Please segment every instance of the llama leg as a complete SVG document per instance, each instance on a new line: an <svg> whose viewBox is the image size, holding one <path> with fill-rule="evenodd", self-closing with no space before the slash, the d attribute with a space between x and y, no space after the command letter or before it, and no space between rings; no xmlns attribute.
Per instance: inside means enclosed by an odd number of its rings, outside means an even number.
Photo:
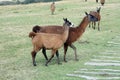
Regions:
<svg viewBox="0 0 120 80"><path fill-rule="evenodd" d="M59 53L57 49L56 53L57 59L58 64L61 64L59 58Z"/></svg>
<svg viewBox="0 0 120 80"><path fill-rule="evenodd" d="M98 25L98 31L100 31L100 26L99 28L100 22L99 20Z"/></svg>
<svg viewBox="0 0 120 80"><path fill-rule="evenodd" d="M91 26L91 21L89 24L89 29Z"/></svg>
<svg viewBox="0 0 120 80"><path fill-rule="evenodd" d="M46 54L46 49L44 48L43 47L42 52L46 60L48 60L48 58Z"/></svg>
<svg viewBox="0 0 120 80"><path fill-rule="evenodd" d="M56 57L59 57L59 53L57 49L56 53Z"/></svg>
<svg viewBox="0 0 120 80"><path fill-rule="evenodd" d="M51 58L46 62L45 66L48 66L48 64L54 56L55 55L51 55Z"/></svg>
<svg viewBox="0 0 120 80"><path fill-rule="evenodd" d="M49 58L45 65L46 66L48 66L48 64L54 56L54 54L57 52L54 50L52 50L52 54L50 58L50 60Z"/></svg>
<svg viewBox="0 0 120 80"><path fill-rule="evenodd" d="M75 60L78 61L77 57L76 48L72 43L70 46L74 51L75 53Z"/></svg>
<svg viewBox="0 0 120 80"><path fill-rule="evenodd" d="M94 24L93 26L94 22L92 22L92 27L94 30Z"/></svg>
<svg viewBox="0 0 120 80"><path fill-rule="evenodd" d="M36 60L35 62L36 52L34 51L31 52L33 63L33 65L36 66Z"/></svg>
<svg viewBox="0 0 120 80"><path fill-rule="evenodd" d="M93 24L94 22L94 28L95 30L96 23L94 20Z"/></svg>
<svg viewBox="0 0 120 80"><path fill-rule="evenodd" d="M68 47L68 45L64 44L64 62L68 62L66 60L66 54Z"/></svg>

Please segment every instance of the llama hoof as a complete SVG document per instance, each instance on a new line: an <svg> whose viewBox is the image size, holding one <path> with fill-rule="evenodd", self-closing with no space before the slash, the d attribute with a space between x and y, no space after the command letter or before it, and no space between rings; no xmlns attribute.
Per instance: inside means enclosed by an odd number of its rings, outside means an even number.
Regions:
<svg viewBox="0 0 120 80"><path fill-rule="evenodd" d="M33 66L38 66L35 64L33 64Z"/></svg>

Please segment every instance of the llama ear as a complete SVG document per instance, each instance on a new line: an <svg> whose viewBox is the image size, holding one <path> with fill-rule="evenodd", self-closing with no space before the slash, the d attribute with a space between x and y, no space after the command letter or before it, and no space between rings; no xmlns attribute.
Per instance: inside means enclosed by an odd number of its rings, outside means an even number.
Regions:
<svg viewBox="0 0 120 80"><path fill-rule="evenodd" d="M64 21L68 21L67 18L63 18Z"/></svg>
<svg viewBox="0 0 120 80"><path fill-rule="evenodd" d="M68 21L67 17L66 20L67 21Z"/></svg>
<svg viewBox="0 0 120 80"><path fill-rule="evenodd" d="M85 12L86 15L89 15L87 14L89 13Z"/></svg>
<svg viewBox="0 0 120 80"><path fill-rule="evenodd" d="M100 6L97 10L98 13L100 13L100 11L101 7Z"/></svg>

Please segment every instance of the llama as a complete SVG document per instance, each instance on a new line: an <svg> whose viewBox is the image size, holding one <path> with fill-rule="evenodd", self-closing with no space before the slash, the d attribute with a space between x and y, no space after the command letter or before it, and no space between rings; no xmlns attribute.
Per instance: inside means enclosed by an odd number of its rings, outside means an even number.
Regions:
<svg viewBox="0 0 120 80"><path fill-rule="evenodd" d="M74 50L75 58L76 62L78 60L77 57L76 47L72 44L79 39L85 31L85 30L87 26L90 22L91 21L97 18L93 16L94 15L89 14L86 12L85 11L86 16L84 17L82 21L78 26L73 28L73 27L69 29L69 34L68 38L64 44L64 61L67 62L66 59L66 53L68 49L68 46L72 48Z"/></svg>
<svg viewBox="0 0 120 80"><path fill-rule="evenodd" d="M53 25L51 26L47 25L49 26L39 26L37 25L33 27L32 31L36 33L40 32L49 33L54 33L60 34L64 32L64 27L62 26ZM55 31L56 31L57 32L55 32Z"/></svg>
<svg viewBox="0 0 120 80"><path fill-rule="evenodd" d="M46 26L39 26L37 25L32 28L32 31L36 33L40 32L49 33L62 34L64 31L64 27L62 27L67 23L63 23L63 26L60 26L55 25L49 26L50 25ZM46 53L46 50L43 46L42 52L46 60L48 60ZM70 27L73 27L74 25L75 24L71 23ZM59 53L57 50L56 55L56 56L60 54ZM68 18L64 19L67 20L67 19Z"/></svg>
<svg viewBox="0 0 120 80"><path fill-rule="evenodd" d="M85 30L90 21L94 20L95 19L97 18L95 17L90 14L88 14L86 13L87 16L84 17L80 25L76 27L70 27L69 29L69 33L68 38L64 44L64 61L67 62L66 59L66 53L69 45L74 51L75 56L75 60L79 60L77 58L76 48L73 44L76 40L77 42L77 39L81 37ZM42 53L45 54L46 54L46 52ZM55 30L55 32L56 32L56 31ZM45 49L44 50L45 52Z"/></svg>
<svg viewBox="0 0 120 80"><path fill-rule="evenodd" d="M50 7L52 16L54 14L55 8L55 2L52 2L51 6Z"/></svg>
<svg viewBox="0 0 120 80"><path fill-rule="evenodd" d="M42 33L43 32L39 33L31 32L29 33L29 37L31 37L32 38L33 50L31 53L33 62L33 65L36 66L36 63L35 58L37 53L40 49L44 47L44 48L50 50L48 49L52 50L52 52L51 56L48 60L45 65L47 66L48 64L54 56L54 55L58 49L62 47L63 43L64 44L68 37L69 31L69 26L71 25L71 21L70 23L67 19L64 19L65 23L64 28L64 32L61 34L56 34ZM57 56L58 65L60 63L59 60L59 56Z"/></svg>
<svg viewBox="0 0 120 80"><path fill-rule="evenodd" d="M100 7L96 9L98 10L96 11L90 11L90 14L96 17L96 19L91 21L93 29L94 28L95 30L96 22L98 22L98 31L100 31L100 26L99 28L101 17L100 13L101 7ZM90 23L89 26L90 28Z"/></svg>
<svg viewBox="0 0 120 80"><path fill-rule="evenodd" d="M105 0L100 0L101 5L104 6Z"/></svg>

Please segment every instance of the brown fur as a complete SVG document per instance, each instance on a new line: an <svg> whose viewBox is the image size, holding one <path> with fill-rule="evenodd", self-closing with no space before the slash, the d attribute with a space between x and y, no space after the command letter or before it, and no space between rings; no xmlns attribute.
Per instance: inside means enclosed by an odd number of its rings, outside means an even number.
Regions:
<svg viewBox="0 0 120 80"><path fill-rule="evenodd" d="M40 32L49 33L53 33L62 34L64 31L64 27L62 26L53 25L51 26L34 26L32 30L34 32Z"/></svg>
<svg viewBox="0 0 120 80"><path fill-rule="evenodd" d="M40 49L43 47L45 47L47 49L55 49L53 48L57 49L61 47L64 42L65 42L68 35L69 34L65 35L67 33L61 34L63 35L57 34L52 34L44 33L40 33L30 32L29 34L29 38L30 36L32 38L32 42L34 46L34 49L37 53L39 50ZM34 37L34 38L33 39L33 37ZM52 43L53 43L53 44L52 45ZM42 46L42 47L41 48L41 46Z"/></svg>

